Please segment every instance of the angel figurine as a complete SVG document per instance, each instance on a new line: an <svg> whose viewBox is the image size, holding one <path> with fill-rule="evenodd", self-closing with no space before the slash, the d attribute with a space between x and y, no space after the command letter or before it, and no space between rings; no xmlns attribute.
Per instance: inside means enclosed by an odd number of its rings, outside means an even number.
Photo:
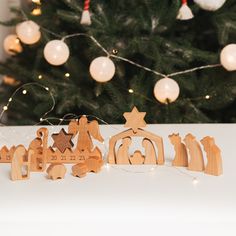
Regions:
<svg viewBox="0 0 236 236"><path fill-rule="evenodd" d="M86 116L84 115L78 120L80 121L74 120L72 120L69 124L68 132L74 135L72 136L74 137L79 133L76 150L77 149L81 152L87 150L91 152L93 148L93 144L91 136L95 139L101 142L105 141L104 140L100 133L99 129L99 125L97 121L95 120L88 122L88 120Z"/></svg>

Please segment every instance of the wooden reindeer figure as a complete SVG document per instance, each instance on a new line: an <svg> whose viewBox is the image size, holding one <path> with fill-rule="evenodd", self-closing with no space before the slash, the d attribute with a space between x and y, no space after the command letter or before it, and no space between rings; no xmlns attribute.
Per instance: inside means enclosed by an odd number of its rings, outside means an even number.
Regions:
<svg viewBox="0 0 236 236"><path fill-rule="evenodd" d="M27 152L27 151L23 145L18 145L20 146L17 146L14 152L11 164L11 178L13 181L18 180L20 180L29 179L30 171L30 156L34 153L31 151Z"/></svg>
<svg viewBox="0 0 236 236"><path fill-rule="evenodd" d="M221 151L215 143L214 138L207 136L202 139L201 142L204 147L207 157L207 164L205 170L205 172L206 174L218 176L222 174L223 172L222 164Z"/></svg>
<svg viewBox="0 0 236 236"><path fill-rule="evenodd" d="M117 153L116 160L116 164L127 164L131 163L129 161L129 147L131 143L131 139L130 137L126 137L122 139L122 143L119 147Z"/></svg>
<svg viewBox="0 0 236 236"><path fill-rule="evenodd" d="M190 159L188 166L188 169L194 171L203 171L204 169L204 163L203 154L201 148L199 144L196 140L194 136L191 134L187 134L184 139L184 141L186 145L187 148L189 149Z"/></svg>
<svg viewBox="0 0 236 236"><path fill-rule="evenodd" d="M168 136L171 142L174 146L175 152L175 157L172 163L173 166L177 166L186 167L188 166L188 159L187 152L185 144L181 142L181 136L180 138L179 134L173 134Z"/></svg>

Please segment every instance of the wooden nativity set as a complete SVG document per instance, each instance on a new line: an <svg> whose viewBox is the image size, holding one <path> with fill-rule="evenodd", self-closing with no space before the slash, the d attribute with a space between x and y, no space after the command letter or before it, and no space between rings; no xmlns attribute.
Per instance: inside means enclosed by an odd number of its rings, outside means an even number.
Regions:
<svg viewBox="0 0 236 236"><path fill-rule="evenodd" d="M66 171L65 164L72 164L72 175L76 177L84 177L89 172L99 172L103 165L102 151L93 144L93 139L103 143L104 140L99 131L99 123L95 120L89 122L86 116L82 116L79 120L71 120L68 126L68 132L63 129L58 133L51 135L54 142L52 146L48 146L48 128L40 128L37 132L37 137L32 141L27 149L22 145L14 146L9 149L5 146L0 149L0 163L11 163L11 180L20 180L29 179L31 172L47 172L49 178L54 180L64 178ZM165 161L164 154L163 138L156 135L143 129L146 125L144 119L146 112L139 112L135 106L132 111L123 113L126 120L125 127L130 128L122 132L111 137L109 143L109 150L107 160L108 164L135 165L140 165L144 164L153 165L164 165ZM181 137L177 134L171 134L169 139L175 150L175 156L172 165L179 167L187 167L188 170L205 172L206 174L218 176L223 174L221 152L215 143L213 138L208 136L203 138L199 143L192 134L187 134L182 142ZM132 142L135 138L141 138L141 144L144 151L136 150L130 155L130 149ZM205 166L203 154L200 144L202 144L206 153L207 163ZM77 145L74 147L73 141L77 140Z"/></svg>

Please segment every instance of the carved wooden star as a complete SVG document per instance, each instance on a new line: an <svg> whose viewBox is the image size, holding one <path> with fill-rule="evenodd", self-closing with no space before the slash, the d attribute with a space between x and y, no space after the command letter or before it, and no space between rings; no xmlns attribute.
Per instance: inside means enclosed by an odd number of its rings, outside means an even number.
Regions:
<svg viewBox="0 0 236 236"><path fill-rule="evenodd" d="M73 142L71 140L73 136L73 134L68 134L64 129L60 129L62 130L57 134L52 134L52 137L54 141L53 147L59 148L57 149L62 153L64 153L67 147L69 149L73 147Z"/></svg>
<svg viewBox="0 0 236 236"><path fill-rule="evenodd" d="M138 128L145 127L146 125L146 121L145 123L144 118L146 114L146 112L139 112L137 108L135 107L134 107L131 112L125 112L123 115L126 120L125 126L123 127L128 127L132 128L133 132L135 132L135 134L138 130Z"/></svg>

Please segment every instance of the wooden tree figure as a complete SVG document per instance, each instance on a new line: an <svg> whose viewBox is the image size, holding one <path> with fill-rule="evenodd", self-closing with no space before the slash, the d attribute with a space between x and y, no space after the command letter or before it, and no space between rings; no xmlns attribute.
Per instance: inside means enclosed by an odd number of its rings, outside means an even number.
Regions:
<svg viewBox="0 0 236 236"><path fill-rule="evenodd" d="M207 157L207 164L205 169L205 173L211 175L219 176L220 175L223 173L222 160L221 155L221 151L215 143L214 138L208 136L206 137L205 137L200 141L204 147Z"/></svg>
<svg viewBox="0 0 236 236"><path fill-rule="evenodd" d="M164 151L162 138L154 134L144 130L142 128L146 126L146 122L144 120L146 113L144 112L139 112L135 106L131 112L125 112L124 115L126 122L125 127L129 127L131 128L114 136L110 140L109 145L108 162L111 164L160 164L160 165L164 164ZM133 155L129 155L129 148L132 141L132 137L139 137L143 138L142 144L145 150L145 156L138 150L135 151ZM120 139L122 143L116 151L116 144ZM158 151L158 156L153 145L154 143ZM157 160L155 159L157 155Z"/></svg>
<svg viewBox="0 0 236 236"><path fill-rule="evenodd" d="M186 147L189 149L190 160L188 165L188 169L194 171L203 171L204 169L204 163L203 154L201 148L199 144L196 140L194 136L191 134L187 134L184 139L184 142L186 143Z"/></svg>
<svg viewBox="0 0 236 236"><path fill-rule="evenodd" d="M181 142L181 136L180 138L179 134L173 134L168 136L171 142L174 146L175 152L175 157L172 163L173 166L187 167L188 165L188 157L186 148L185 144Z"/></svg>
<svg viewBox="0 0 236 236"><path fill-rule="evenodd" d="M11 164L11 178L13 181L18 180L22 180L29 179L30 173L30 156L34 153L31 151L27 152L27 151L23 145L18 145L20 146L17 146L14 152Z"/></svg>

